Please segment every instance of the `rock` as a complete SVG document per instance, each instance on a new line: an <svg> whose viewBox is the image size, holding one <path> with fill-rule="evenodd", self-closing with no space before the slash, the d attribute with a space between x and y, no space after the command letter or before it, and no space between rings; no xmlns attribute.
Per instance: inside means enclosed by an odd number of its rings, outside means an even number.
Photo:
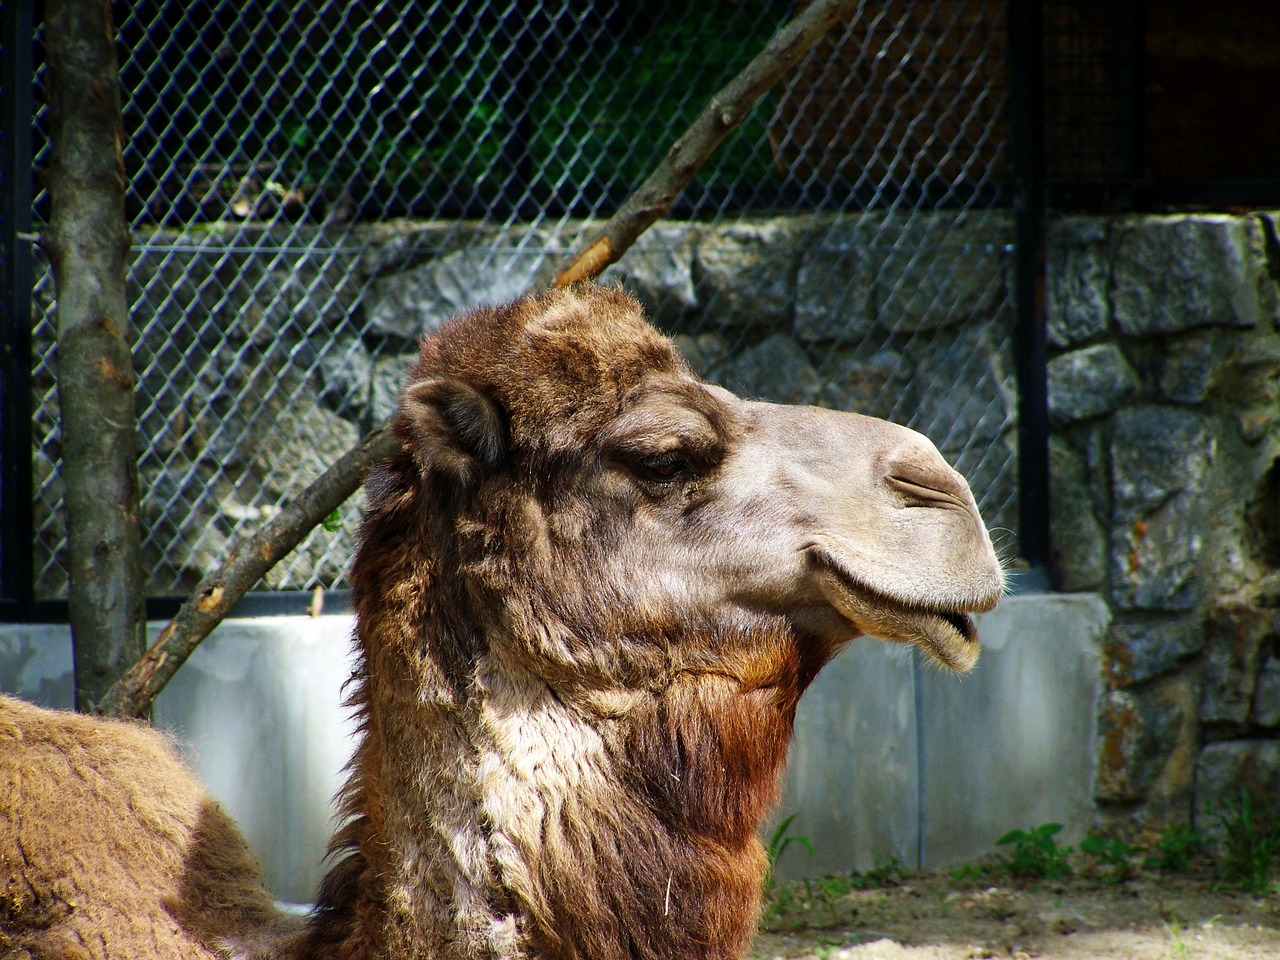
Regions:
<svg viewBox="0 0 1280 960"><path fill-rule="evenodd" d="M730 347L723 336L717 333L677 334L672 339L678 350L686 357L695 373L710 382L721 383L721 372L730 355Z"/></svg>
<svg viewBox="0 0 1280 960"><path fill-rule="evenodd" d="M373 426L365 422L365 415L369 408L373 361L367 349L358 340L335 345L319 357L313 375L316 386L316 394L321 403L346 419L366 427Z"/></svg>
<svg viewBox="0 0 1280 960"><path fill-rule="evenodd" d="M775 334L727 361L722 368L720 382L728 389L745 398L762 399L780 403L807 404L814 400L822 386L815 370L807 355L791 338L780 334Z"/></svg>
<svg viewBox="0 0 1280 960"><path fill-rule="evenodd" d="M647 313L659 327L669 330L680 329L699 308L693 278L693 261L703 230L695 224L681 223L657 223L643 233L621 259L601 276L602 283L616 279L644 305Z"/></svg>
<svg viewBox="0 0 1280 960"><path fill-rule="evenodd" d="M1248 587L1216 602L1209 612L1206 628L1206 654L1201 705L1201 718L1203 722L1242 725L1249 719L1262 663L1280 637L1280 611Z"/></svg>
<svg viewBox="0 0 1280 960"><path fill-rule="evenodd" d="M314 360L313 345L325 335L342 331L353 337L357 332L349 319L362 290L353 273L354 254L315 253L308 248L317 238L316 228L293 225L287 229L276 227L226 229L218 226L195 235L157 232L134 258L128 278L131 318L141 343L168 344L170 349L185 349L197 341L211 347L226 341L264 346L284 341L296 347L294 362L306 365ZM177 254L164 246L180 241L198 249ZM277 250L269 254L256 253L254 247ZM138 356L140 369L146 362L145 356Z"/></svg>
<svg viewBox="0 0 1280 960"><path fill-rule="evenodd" d="M959 450L972 444L996 440L1012 423L1016 414L1016 390L1006 351L993 348L992 341L999 342L999 334L981 325L967 325L957 330L931 339L906 353L908 362L913 364L919 404L910 424L931 438L941 450Z"/></svg>
<svg viewBox="0 0 1280 960"><path fill-rule="evenodd" d="M1221 817L1240 811L1242 791L1248 791L1255 809L1275 814L1280 793L1280 740L1243 739L1208 743L1200 753L1196 771L1197 806L1205 815L1197 817L1196 826L1210 842L1220 841L1224 833Z"/></svg>
<svg viewBox="0 0 1280 960"><path fill-rule="evenodd" d="M1117 515L1125 521L1148 514L1181 490L1199 491L1214 454L1214 444L1201 415L1176 408L1155 406L1138 406L1119 411L1114 418L1111 453L1113 490Z"/></svg>
<svg viewBox="0 0 1280 960"><path fill-rule="evenodd" d="M820 365L819 372L822 388L819 402L824 406L903 422L914 407L910 365L902 355L891 349L877 349L867 357L864 350L832 352Z"/></svg>
<svg viewBox="0 0 1280 960"><path fill-rule="evenodd" d="M1112 507L1112 600L1122 608L1156 610L1186 610L1195 605L1201 593L1200 570L1206 508L1203 486L1216 449L1202 417L1192 412L1162 407L1135 407L1121 410L1114 415L1111 447Z"/></svg>
<svg viewBox="0 0 1280 960"><path fill-rule="evenodd" d="M1175 669L1204 647L1204 627L1199 618L1190 615L1151 621L1113 623L1104 645L1106 679L1114 686L1128 686L1146 681Z"/></svg>
<svg viewBox="0 0 1280 960"><path fill-rule="evenodd" d="M1084 459L1059 437L1050 438L1051 512L1051 537L1056 569L1061 579L1061 589L1070 592L1099 589L1104 584L1107 568L1104 528L1097 518L1087 479Z"/></svg>
<svg viewBox="0 0 1280 960"><path fill-rule="evenodd" d="M1094 217L1064 217L1051 220L1046 230L1046 283L1045 304L1048 339L1056 347L1072 346L1103 334L1109 327L1110 307L1108 297L1110 278L1109 250L1106 222Z"/></svg>
<svg viewBox="0 0 1280 960"><path fill-rule="evenodd" d="M386 423L395 413L401 393L405 387L408 374L417 359L417 352L396 355L382 356L374 360L371 380L369 406L371 425Z"/></svg>
<svg viewBox="0 0 1280 960"><path fill-rule="evenodd" d="M795 333L801 341L833 341L837 343L861 343L868 337L876 318L873 290L875 271L870 248L875 239L874 225L859 218L841 218L827 227L816 239L813 245L801 254L796 284Z"/></svg>
<svg viewBox="0 0 1280 960"><path fill-rule="evenodd" d="M1161 352L1159 383L1162 394L1170 400L1183 403L1200 403L1206 398L1212 379L1226 359L1228 351L1222 339L1217 336L1198 333L1185 338L1166 343Z"/></svg>
<svg viewBox="0 0 1280 960"><path fill-rule="evenodd" d="M1270 654L1259 673L1254 696L1253 721L1261 726L1271 728L1280 726L1280 652L1273 637Z"/></svg>
<svg viewBox="0 0 1280 960"><path fill-rule="evenodd" d="M877 323L886 330L897 333L931 330L957 323L988 319L1007 298L1007 277L1012 261L1013 230L1007 219L987 213L907 220L899 237L880 239L881 249L872 251L874 275L874 299Z"/></svg>
<svg viewBox="0 0 1280 960"><path fill-rule="evenodd" d="M740 223L716 228L703 237L695 255L693 279L698 303L705 323L714 327L758 327L789 328L793 319L796 295L796 269L801 245L807 229L803 221L781 219Z"/></svg>
<svg viewBox="0 0 1280 960"><path fill-rule="evenodd" d="M1230 216L1175 216L1133 218L1116 226L1112 299L1116 324L1123 333L1134 336L1173 332L1203 326L1254 327L1271 308L1265 265L1260 227L1255 220Z"/></svg>
<svg viewBox="0 0 1280 960"><path fill-rule="evenodd" d="M387 339L395 346L408 349L424 336L439 329L448 318L480 306L500 304L519 297L543 277L548 277L557 265L554 254L547 252L553 240L541 231L531 230L508 235L491 245L466 248L442 255L410 270L382 276L372 283L364 302L364 334Z"/></svg>
<svg viewBox="0 0 1280 960"><path fill-rule="evenodd" d="M1054 358L1048 362L1049 411L1052 424L1060 425L1111 412L1137 391L1138 379L1120 351L1114 344L1099 344L1070 352Z"/></svg>
<svg viewBox="0 0 1280 960"><path fill-rule="evenodd" d="M1099 755L1095 798L1103 802L1133 802L1147 799L1149 795L1175 796L1189 789L1193 781L1197 732L1191 720L1194 715L1193 687L1188 677L1173 677L1160 684L1142 689L1113 689L1104 694L1099 708Z"/></svg>
<svg viewBox="0 0 1280 960"><path fill-rule="evenodd" d="M145 545L152 576L148 590L158 596L188 589L225 558L225 549L236 530L261 524L359 440L358 427L319 403L304 374L281 360L285 344L252 356L227 343L213 352L193 377L188 373L180 392L159 395L160 404L176 403L160 421L165 423L140 459L141 510L148 533ZM272 571L268 583L300 586L318 577L329 584L340 579L348 558L349 542L328 546L320 531Z"/></svg>

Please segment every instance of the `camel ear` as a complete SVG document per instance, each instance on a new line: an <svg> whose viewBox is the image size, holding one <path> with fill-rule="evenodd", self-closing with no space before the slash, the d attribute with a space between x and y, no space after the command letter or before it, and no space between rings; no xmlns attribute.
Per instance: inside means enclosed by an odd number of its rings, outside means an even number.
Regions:
<svg viewBox="0 0 1280 960"><path fill-rule="evenodd" d="M444 377L417 382L406 388L401 401L401 411L405 421L410 448L423 476L433 472L449 477L458 485L469 488L479 482L483 474L499 467L507 456L506 432L501 411L495 403L465 381Z"/></svg>

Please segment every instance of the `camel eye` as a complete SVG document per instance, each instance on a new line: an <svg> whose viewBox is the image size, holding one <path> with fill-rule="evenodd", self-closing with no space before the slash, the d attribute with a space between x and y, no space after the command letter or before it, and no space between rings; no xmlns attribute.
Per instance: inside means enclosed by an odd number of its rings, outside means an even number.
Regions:
<svg viewBox="0 0 1280 960"><path fill-rule="evenodd" d="M636 462L637 471L642 478L659 483L670 483L687 478L689 471L689 462L685 455L678 451L670 451L662 454L640 458Z"/></svg>

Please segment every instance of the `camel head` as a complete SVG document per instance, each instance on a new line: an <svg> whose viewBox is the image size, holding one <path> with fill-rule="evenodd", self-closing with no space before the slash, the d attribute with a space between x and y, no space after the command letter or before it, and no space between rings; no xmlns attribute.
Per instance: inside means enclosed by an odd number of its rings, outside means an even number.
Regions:
<svg viewBox="0 0 1280 960"><path fill-rule="evenodd" d="M967 670L977 660L979 644L970 613L991 609L1003 592L1002 572L968 486L925 437L905 427L857 414L744 400L699 379L624 293L595 287L472 314L427 342L404 397L396 428L445 516L455 518L453 535L477 610L488 611L490 637L515 631L538 673L614 683L663 659L669 669L719 670L749 685L777 681L779 650L749 650L757 632L788 636L806 680L843 642L861 634L913 644L946 669Z"/></svg>
<svg viewBox="0 0 1280 960"><path fill-rule="evenodd" d="M464 315L424 341L394 424L404 449L370 477L365 519L352 575L362 664L354 697L364 729L343 804L349 819L335 845L346 854L327 879L312 936L339 955L360 955L365 930L384 955L465 958L726 958L740 956L752 932L766 859L756 832L774 797L800 693L842 645L861 633L915 645L949 669L966 670L978 655L972 612L992 608L1003 591L1002 573L967 485L923 436L903 427L855 414L751 402L701 380L621 290L583 287Z"/></svg>

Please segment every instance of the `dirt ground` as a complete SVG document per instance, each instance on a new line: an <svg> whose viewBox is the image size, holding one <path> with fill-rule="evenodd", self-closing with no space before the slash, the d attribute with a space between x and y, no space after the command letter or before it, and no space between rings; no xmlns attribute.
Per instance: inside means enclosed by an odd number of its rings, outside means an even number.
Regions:
<svg viewBox="0 0 1280 960"><path fill-rule="evenodd" d="M1280 957L1280 893L1255 895L1217 885L1210 870L1203 868L1177 874L1145 874L1119 883L1077 875L1061 881L1025 881L994 873L976 878L957 879L947 874L922 874L897 878L894 884L871 889L850 889L837 881L782 885L775 891L752 955L759 960L965 960L972 958L1042 958L1056 960L1276 960Z"/></svg>

